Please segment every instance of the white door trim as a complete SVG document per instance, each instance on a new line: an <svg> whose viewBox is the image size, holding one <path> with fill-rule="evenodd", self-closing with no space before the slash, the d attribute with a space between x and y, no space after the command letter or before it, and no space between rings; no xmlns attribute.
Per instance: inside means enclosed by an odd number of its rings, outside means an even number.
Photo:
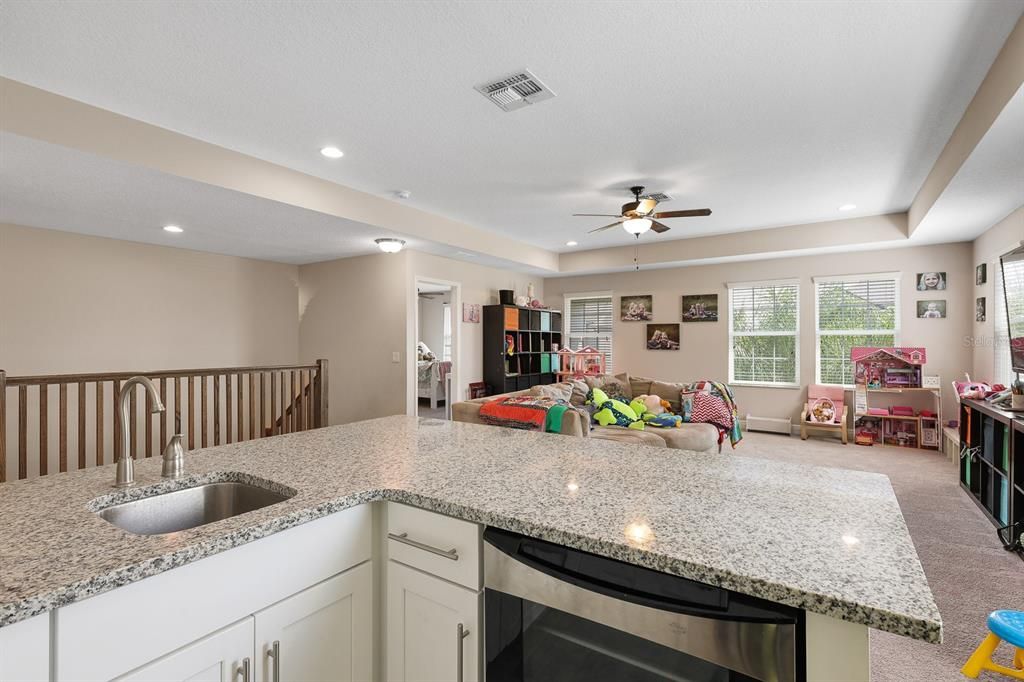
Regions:
<svg viewBox="0 0 1024 682"><path fill-rule="evenodd" d="M416 416L418 407L416 368L416 351L419 323L418 287L422 284L432 284L451 287L452 343L452 358L451 389L452 395L448 397L452 403L462 400L461 376L462 356L461 330L462 326L462 295L460 282L441 279L424 275L414 275L409 292L408 306L411 324L407 326L407 415Z"/></svg>

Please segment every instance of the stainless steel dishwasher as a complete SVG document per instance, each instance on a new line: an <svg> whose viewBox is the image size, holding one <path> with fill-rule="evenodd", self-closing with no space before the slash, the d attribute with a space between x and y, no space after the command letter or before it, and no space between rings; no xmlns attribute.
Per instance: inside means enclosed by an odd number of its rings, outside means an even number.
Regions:
<svg viewBox="0 0 1024 682"><path fill-rule="evenodd" d="M485 613L486 682L594 681L599 680L641 682L665 679L692 682L793 682L805 680L804 615L802 610L490 527L484 532Z"/></svg>

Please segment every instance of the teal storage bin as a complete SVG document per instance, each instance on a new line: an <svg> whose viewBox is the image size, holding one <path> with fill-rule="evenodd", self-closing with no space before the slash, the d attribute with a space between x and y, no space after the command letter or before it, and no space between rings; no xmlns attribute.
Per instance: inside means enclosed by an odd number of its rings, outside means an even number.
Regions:
<svg viewBox="0 0 1024 682"><path fill-rule="evenodd" d="M551 317L550 312L546 311L541 311L540 327L540 331L547 332L551 330L550 327Z"/></svg>

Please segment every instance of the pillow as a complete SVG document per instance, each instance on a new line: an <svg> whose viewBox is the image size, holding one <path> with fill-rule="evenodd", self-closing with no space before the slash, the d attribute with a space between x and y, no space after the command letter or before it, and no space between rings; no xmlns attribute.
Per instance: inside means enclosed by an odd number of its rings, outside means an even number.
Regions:
<svg viewBox="0 0 1024 682"><path fill-rule="evenodd" d="M585 405L587 395L590 389L584 380L577 379L567 379L564 383L568 384L571 389L571 396L569 401L572 406L579 408Z"/></svg>
<svg viewBox="0 0 1024 682"><path fill-rule="evenodd" d="M623 372L617 375L606 374L593 376L586 376L585 379L587 385L590 389L599 388L605 392L610 398L619 399L627 403L631 401L633 396L630 384L628 373Z"/></svg>
<svg viewBox="0 0 1024 682"><path fill-rule="evenodd" d="M731 429L733 425L732 413L724 400L707 392L702 391L692 394L692 412L690 421L700 423L709 423L724 429Z"/></svg>
<svg viewBox="0 0 1024 682"><path fill-rule="evenodd" d="M651 387L653 380L649 378L629 376L629 382L632 394L630 398L635 398L642 395L648 395L652 394ZM658 396L665 398L665 396Z"/></svg>
<svg viewBox="0 0 1024 682"><path fill-rule="evenodd" d="M543 385L536 385L530 388L530 395L538 397L545 397L564 401L569 403L573 394L573 387L567 382L558 383Z"/></svg>
<svg viewBox="0 0 1024 682"><path fill-rule="evenodd" d="M433 360L437 358L434 354L425 343L421 341L417 345L417 359L421 361L428 360Z"/></svg>
<svg viewBox="0 0 1024 682"><path fill-rule="evenodd" d="M676 414L681 414L681 393L688 388L688 385L683 383L671 383L652 380L650 388L649 395L656 395L670 403L672 412Z"/></svg>

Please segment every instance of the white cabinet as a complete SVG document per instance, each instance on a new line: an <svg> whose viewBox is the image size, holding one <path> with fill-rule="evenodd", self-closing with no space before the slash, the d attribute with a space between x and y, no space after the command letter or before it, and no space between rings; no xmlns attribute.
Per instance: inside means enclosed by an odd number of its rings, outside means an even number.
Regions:
<svg viewBox="0 0 1024 682"><path fill-rule="evenodd" d="M329 679L333 682L354 682L372 679L374 618L373 607L373 562L366 562L255 614L255 637L257 661L254 682L297 682Z"/></svg>
<svg viewBox="0 0 1024 682"><path fill-rule="evenodd" d="M387 593L386 678L389 682L475 682L480 679L480 620L481 596L479 592L467 589L393 561L388 561Z"/></svg>
<svg viewBox="0 0 1024 682"><path fill-rule="evenodd" d="M242 672L249 665L251 680L251 666L253 650L253 619L250 617L189 645L116 679L121 682L235 682L236 678L244 680ZM124 639L125 645L131 645L132 637Z"/></svg>
<svg viewBox="0 0 1024 682"><path fill-rule="evenodd" d="M0 629L0 681L17 680L21 682L47 682L50 678L49 664L50 636L50 613L44 613L5 627Z"/></svg>

